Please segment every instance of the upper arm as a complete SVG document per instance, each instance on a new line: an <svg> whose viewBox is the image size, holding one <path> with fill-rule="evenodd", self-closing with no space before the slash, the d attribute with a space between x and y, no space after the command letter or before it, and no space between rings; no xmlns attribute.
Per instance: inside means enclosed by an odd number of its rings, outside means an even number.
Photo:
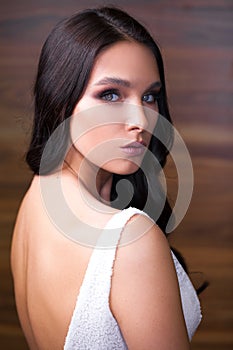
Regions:
<svg viewBox="0 0 233 350"><path fill-rule="evenodd" d="M110 302L112 311L117 320L129 349L136 350L158 349L162 350L175 349L180 350L189 348L189 344L181 303L178 282L168 243L165 236L157 226L152 224L150 220L144 217L137 215L135 220L126 234L133 237L133 230L137 228L137 230L148 227L147 232L138 239L124 246L118 248L114 269Z"/></svg>

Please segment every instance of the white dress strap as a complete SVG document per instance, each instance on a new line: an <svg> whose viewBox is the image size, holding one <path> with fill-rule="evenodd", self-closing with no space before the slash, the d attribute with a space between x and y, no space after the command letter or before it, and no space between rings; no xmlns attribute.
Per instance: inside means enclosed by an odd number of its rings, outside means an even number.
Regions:
<svg viewBox="0 0 233 350"><path fill-rule="evenodd" d="M105 349L118 350L127 350L127 346L122 335L116 320L112 314L109 304L109 299L111 287L111 279L116 253L116 249L120 239L122 231L127 222L136 214L147 215L143 212L135 208L128 208L112 216L102 232L97 244L92 253L82 285L80 289L76 304L69 328L65 343L64 350L101 350ZM174 263L178 279L184 316L189 338L191 339L201 320L201 314L200 303L195 290L188 276L173 253L172 254Z"/></svg>
<svg viewBox="0 0 233 350"><path fill-rule="evenodd" d="M98 350L108 349L115 350L126 350L127 346L123 338L119 327L110 309L109 302L109 298L111 286L111 279L117 246L124 226L131 217L138 213L142 214L142 212L135 208L129 208L113 215L103 230L92 253L78 297L67 335L64 348L66 350L87 350L85 349Z"/></svg>

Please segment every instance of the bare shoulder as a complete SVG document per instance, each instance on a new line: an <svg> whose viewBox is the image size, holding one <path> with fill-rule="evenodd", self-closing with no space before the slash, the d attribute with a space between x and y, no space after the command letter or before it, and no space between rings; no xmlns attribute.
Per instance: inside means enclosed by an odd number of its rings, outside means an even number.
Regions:
<svg viewBox="0 0 233 350"><path fill-rule="evenodd" d="M28 190L25 194L20 204L19 208L15 222L12 240L11 251L11 266L13 275L17 274L22 273L26 267L26 256L28 240L28 231L27 227L30 220L33 220L33 216L36 215L35 207L39 205L39 189L37 189L38 185L37 183L37 179L33 179L33 180Z"/></svg>
<svg viewBox="0 0 233 350"><path fill-rule="evenodd" d="M119 246L116 258L112 282L111 299L110 297L112 311L118 322L129 349L139 350L148 349L173 350L178 349L180 350L189 348L189 344L182 309L177 278L169 246L166 238L158 226L154 224L152 220L142 215L136 215L128 222L123 233L122 240L124 244ZM135 236L135 229L137 239L133 239Z"/></svg>
<svg viewBox="0 0 233 350"><path fill-rule="evenodd" d="M19 207L15 222L13 233L11 248L11 266L13 274L14 275L16 270L18 272L23 272L26 259L25 255L26 253L27 240L26 237L27 232L26 227L26 220L27 214L26 216L28 204L29 191L27 191L22 200Z"/></svg>

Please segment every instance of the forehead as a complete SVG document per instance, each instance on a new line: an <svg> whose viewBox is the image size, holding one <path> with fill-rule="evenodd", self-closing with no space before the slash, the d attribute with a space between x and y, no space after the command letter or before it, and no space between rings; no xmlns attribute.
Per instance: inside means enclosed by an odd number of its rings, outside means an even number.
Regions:
<svg viewBox="0 0 233 350"><path fill-rule="evenodd" d="M114 44L107 48L98 55L94 64L90 78L89 84L94 84L100 79L106 76L116 76L127 80L133 83L140 83L150 84L151 81L159 80L159 73L157 63L155 58L152 52L149 48L142 44L134 42L126 41L122 41Z"/></svg>

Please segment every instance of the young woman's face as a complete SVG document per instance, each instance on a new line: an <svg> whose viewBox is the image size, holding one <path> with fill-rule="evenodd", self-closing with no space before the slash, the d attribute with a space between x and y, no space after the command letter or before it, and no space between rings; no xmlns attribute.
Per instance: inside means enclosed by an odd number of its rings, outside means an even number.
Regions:
<svg viewBox="0 0 233 350"><path fill-rule="evenodd" d="M161 84L156 60L152 53L146 46L133 42L123 41L115 44L100 53L95 63L87 86L81 98L74 109L71 124L71 135L75 146L79 153L100 168L112 173L123 174L130 174L137 170L149 145L152 133L156 124L158 107L157 101L161 90Z"/></svg>

